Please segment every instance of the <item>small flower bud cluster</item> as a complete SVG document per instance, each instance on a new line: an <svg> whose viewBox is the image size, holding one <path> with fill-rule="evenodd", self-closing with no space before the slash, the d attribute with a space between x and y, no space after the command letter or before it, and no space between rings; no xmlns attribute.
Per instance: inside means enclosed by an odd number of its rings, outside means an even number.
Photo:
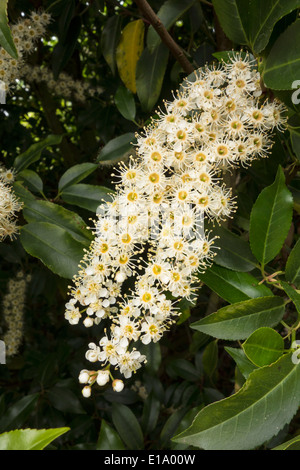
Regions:
<svg viewBox="0 0 300 470"><path fill-rule="evenodd" d="M45 82L49 90L57 96L61 96L65 99L69 99L73 98L82 103L86 102L86 97L93 97L103 92L103 89L99 87L93 89L87 82L83 82L79 80L75 80L65 72L62 72L57 80L54 79L52 71L45 67L44 67L25 65L22 70L22 76L26 82Z"/></svg>
<svg viewBox="0 0 300 470"><path fill-rule="evenodd" d="M236 55L230 62L197 71L192 79L185 82L173 101L165 103L165 107L145 130L144 135L137 135L137 159L131 158L128 165L120 164L119 171L112 176L116 177L116 192L111 201L100 206L94 232L95 237L70 290L71 298L66 305L65 317L72 324L77 324L82 316L86 327L107 319L111 325L97 345L91 342L85 358L91 362L99 361L107 368L114 367L128 379L139 369L146 359L133 345L140 341L145 344L159 341L165 331L169 329L177 315L176 302L182 298L192 301L196 284L196 273L209 266L214 255L213 246L214 240L205 229L204 222L208 219L218 223L231 215L235 208L230 189L222 182L222 172L227 168L250 164L254 159L267 156L272 144L268 134L276 127L284 127L283 106L277 102L261 102L260 77L249 56ZM135 276L135 287L129 290L127 280Z"/></svg>
<svg viewBox="0 0 300 470"><path fill-rule="evenodd" d="M12 189L11 184L14 180L14 174L13 170L8 170L3 167L0 167L0 241L3 241L8 235L12 240L18 232L18 228L16 222L16 212L20 211L22 207L22 204L15 195Z"/></svg>
<svg viewBox="0 0 300 470"><path fill-rule="evenodd" d="M39 13L33 12L29 18L21 19L15 24L11 25L11 31L13 39L18 55L18 59L13 58L2 48L0 48L0 80L5 83L6 89L8 90L11 84L22 75L22 70L25 57L33 51L37 41L39 39L45 34L46 28L52 18L48 13L44 12Z"/></svg>
<svg viewBox="0 0 300 470"><path fill-rule="evenodd" d="M16 355L18 352L22 341L23 335L25 300L26 288L27 284L30 280L30 276L26 276L21 270L17 274L15 279L11 279L8 281L7 292L4 296L2 301L3 317L5 323L6 331L3 337L6 347L6 355L9 357Z"/></svg>

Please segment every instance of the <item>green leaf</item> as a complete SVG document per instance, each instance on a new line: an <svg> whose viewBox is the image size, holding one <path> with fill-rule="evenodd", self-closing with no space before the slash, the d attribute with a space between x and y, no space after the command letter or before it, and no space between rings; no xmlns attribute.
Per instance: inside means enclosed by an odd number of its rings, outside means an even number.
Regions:
<svg viewBox="0 0 300 470"><path fill-rule="evenodd" d="M132 92L125 87L120 85L116 92L114 100L117 107L121 115L126 119L132 121L135 119L136 111L135 101Z"/></svg>
<svg viewBox="0 0 300 470"><path fill-rule="evenodd" d="M160 435L160 439L163 446L165 447L167 446L179 427L182 420L186 414L187 412L186 408L182 407L178 409L168 418L163 427Z"/></svg>
<svg viewBox="0 0 300 470"><path fill-rule="evenodd" d="M204 372L210 377L213 375L217 367L218 363L218 344L216 339L215 341L211 341L205 348L203 354L202 360Z"/></svg>
<svg viewBox="0 0 300 470"><path fill-rule="evenodd" d="M244 351L249 360L259 367L272 364L274 362L282 356L284 349L284 341L282 337L278 332L271 328L267 327L261 327L252 333L242 345Z"/></svg>
<svg viewBox="0 0 300 470"><path fill-rule="evenodd" d="M134 450L140 450L144 448L143 435L140 425L136 417L130 408L122 404L114 403L112 409L112 417L113 423L119 435L129 449Z"/></svg>
<svg viewBox="0 0 300 470"><path fill-rule="evenodd" d="M30 191L37 192L41 193L43 190L43 182L39 175L35 172L31 170L27 169L22 171L17 175L18 180L20 180L25 183L25 184L28 188Z"/></svg>
<svg viewBox="0 0 300 470"><path fill-rule="evenodd" d="M249 11L249 20L247 25L249 42L253 51L257 54L263 50L267 45L274 27L279 20L294 10L300 7L300 0L286 0L283 2L280 0L270 0L266 1L256 0L251 0Z"/></svg>
<svg viewBox="0 0 300 470"><path fill-rule="evenodd" d="M101 424L101 428L97 443L96 450L125 450L125 447L122 441L117 433L112 427L108 425L104 419L102 419Z"/></svg>
<svg viewBox="0 0 300 470"><path fill-rule="evenodd" d="M263 284L259 285L259 281L250 274L241 272L236 272L220 266L214 265L207 269L205 273L197 275L201 281L225 300L230 303L238 302L252 298L267 296L273 295L272 294L271 290Z"/></svg>
<svg viewBox="0 0 300 470"><path fill-rule="evenodd" d="M248 44L247 32L246 34L245 24L247 25L248 16L247 13L247 2L238 0L213 0L213 6L222 27L227 37L237 44Z"/></svg>
<svg viewBox="0 0 300 470"><path fill-rule="evenodd" d="M293 208L293 199L291 194L285 184L285 177L282 169L279 165L274 183L261 191L252 209L250 219L250 245L253 253L260 262L264 265L273 259L279 252L283 245L291 225Z"/></svg>
<svg viewBox="0 0 300 470"><path fill-rule="evenodd" d="M196 0L166 0L163 4L158 11L157 14L158 17L167 30L186 12L196 3ZM161 43L161 39L160 37L152 26L150 26L147 33L147 46L151 51L157 47Z"/></svg>
<svg viewBox="0 0 300 470"><path fill-rule="evenodd" d="M144 403L142 418L142 427L145 435L151 433L154 429L157 423L160 411L161 405L160 401L157 399L153 392L151 392L147 398Z"/></svg>
<svg viewBox="0 0 300 470"><path fill-rule="evenodd" d="M146 356L146 358L145 369L151 374L157 374L162 360L160 344L158 342L156 343L151 342L151 343L147 345L141 344L139 348L139 350L142 354Z"/></svg>
<svg viewBox="0 0 300 470"><path fill-rule="evenodd" d="M217 253L214 259L214 262L219 265L239 272L248 272L252 270L256 267L256 260L251 251L249 244L239 236L231 232L227 229L221 226L213 228L213 235L219 237L217 244L220 249L215 253Z"/></svg>
<svg viewBox="0 0 300 470"><path fill-rule="evenodd" d="M293 248L288 258L286 265L286 269L285 274L286 280L295 285L295 287L300 289L300 239L299 239Z"/></svg>
<svg viewBox="0 0 300 470"><path fill-rule="evenodd" d="M133 93L136 93L136 66L144 47L144 23L142 19L138 19L127 24L122 31L121 39L116 50L116 61L120 77L125 86Z"/></svg>
<svg viewBox="0 0 300 470"><path fill-rule="evenodd" d="M287 441L272 449L270 450L300 450L300 437L299 435Z"/></svg>
<svg viewBox="0 0 300 470"><path fill-rule="evenodd" d="M78 183L84 179L92 173L98 168L97 164L86 162L88 163L83 163L75 165L68 169L61 177L59 181L58 186L59 192L63 191L63 190L72 185Z"/></svg>
<svg viewBox="0 0 300 470"><path fill-rule="evenodd" d="M31 394L24 397L17 401L8 408L5 413L0 420L0 432L9 431L20 427L24 424L34 408L38 399L39 394Z"/></svg>
<svg viewBox="0 0 300 470"><path fill-rule="evenodd" d="M298 290L299 291L296 290L286 282L280 280L280 283L286 293L292 301L294 304L299 315L300 315L300 291Z"/></svg>
<svg viewBox="0 0 300 470"><path fill-rule="evenodd" d="M40 259L50 270L62 277L71 279L78 271L78 267L83 255L84 245L73 238L65 229L53 224L45 222L37 222L25 225L21 229L20 239L24 248L30 255Z"/></svg>
<svg viewBox="0 0 300 470"><path fill-rule="evenodd" d="M75 394L69 387L61 386L54 386L46 391L45 394L46 397L54 408L64 413L80 414L84 414L86 413L81 404L79 398Z"/></svg>
<svg viewBox="0 0 300 470"><path fill-rule="evenodd" d="M175 433L179 433L181 432L192 424L193 420L203 407L205 405L200 405L190 409L183 417L180 421L179 425L175 431ZM171 442L171 449L174 450L184 450L188 448L188 446L187 445Z"/></svg>
<svg viewBox="0 0 300 470"><path fill-rule="evenodd" d="M113 191L105 187L86 184L76 184L67 187L61 194L62 199L69 204L78 206L85 209L95 213L97 209L103 202L103 200L107 201L112 200L110 196L113 192Z"/></svg>
<svg viewBox="0 0 300 470"><path fill-rule="evenodd" d="M151 52L147 47L143 52L137 64L136 75L136 83L137 93L142 106L143 110L147 112L151 111L159 98L167 65L169 55L169 51L165 45L162 43Z"/></svg>
<svg viewBox="0 0 300 470"><path fill-rule="evenodd" d="M122 159L131 150L133 151L132 147L132 143L133 143L135 139L135 135L132 133L126 133L111 140L102 148L97 158L97 162L108 161L114 161Z"/></svg>
<svg viewBox="0 0 300 470"><path fill-rule="evenodd" d="M32 201L27 201L23 210L23 215L27 222L48 222L54 225L56 225L66 230L72 237L85 245L89 245L92 238L93 238L91 232L86 228L86 224L82 218L74 212L66 209L63 207L47 201L36 200Z"/></svg>
<svg viewBox="0 0 300 470"><path fill-rule="evenodd" d="M25 169L34 162L38 161L40 157L43 150L50 146L57 145L62 141L62 135L48 135L45 139L30 146L28 150L27 150L16 158L14 162L14 167L17 172L19 172Z"/></svg>
<svg viewBox="0 0 300 470"><path fill-rule="evenodd" d="M281 320L285 311L285 303L283 298L276 296L257 298L226 306L190 325L191 328L220 339L233 340L245 339L250 335L258 328L265 326L272 327L278 324Z"/></svg>
<svg viewBox="0 0 300 470"><path fill-rule="evenodd" d="M183 442L207 450L250 450L262 444L278 433L292 418L299 407L300 387L300 366L292 363L291 354L287 354L270 366L266 366L253 371L241 389L233 395L210 405L201 410L189 428L174 438L174 442Z"/></svg>
<svg viewBox="0 0 300 470"><path fill-rule="evenodd" d="M121 31L121 23L122 17L119 15L115 15L109 18L108 18L104 25L101 37L101 47L102 53L114 76L115 75L116 69L116 59L115 54L118 42L119 42Z"/></svg>
<svg viewBox="0 0 300 470"><path fill-rule="evenodd" d="M13 188L14 192L19 199L23 202L25 203L28 201L32 201L36 200L34 195L28 190L24 187L22 183L18 181L15 181L13 185Z"/></svg>
<svg viewBox="0 0 300 470"><path fill-rule="evenodd" d="M299 161L300 161L300 135L298 132L294 132L290 130L290 135L292 147L295 154Z"/></svg>
<svg viewBox="0 0 300 470"><path fill-rule="evenodd" d="M300 20L297 20L287 28L278 38L272 48L266 60L263 73L263 78L265 85L269 88L277 90L291 90L294 81L299 79L300 75L300 58L297 47L294 46L300 42Z"/></svg>
<svg viewBox="0 0 300 470"><path fill-rule="evenodd" d="M45 429L38 430L36 429L26 429L10 431L0 435L0 450L43 450L47 446L54 440L63 434L64 434L71 429L67 427L61 427L63 428Z"/></svg>
<svg viewBox="0 0 300 470"><path fill-rule="evenodd" d="M237 366L241 373L244 377L246 379L248 378L251 372L257 368L247 357L242 349L225 346L224 348L228 353L234 360L235 361Z"/></svg>
<svg viewBox="0 0 300 470"><path fill-rule="evenodd" d="M8 0L1 0L0 7L0 44L6 51L9 55L15 59L18 59L18 55L10 29L8 24L7 9Z"/></svg>

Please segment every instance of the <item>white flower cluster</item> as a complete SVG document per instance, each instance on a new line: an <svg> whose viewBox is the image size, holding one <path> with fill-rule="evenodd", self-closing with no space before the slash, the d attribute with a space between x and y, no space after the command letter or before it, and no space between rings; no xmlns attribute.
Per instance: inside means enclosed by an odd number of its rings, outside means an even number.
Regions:
<svg viewBox="0 0 300 470"><path fill-rule="evenodd" d="M165 107L145 130L144 135L137 135L137 159L131 158L128 165L120 164L118 173L111 176L117 177L116 193L111 201L100 206L94 232L95 238L84 257L81 268L70 291L71 298L66 305L65 318L75 325L84 314L83 324L87 327L98 324L105 319L110 322L98 344L90 343L85 358L91 362L100 361L106 369L92 372L85 370L80 374L80 382L85 383L84 396L89 396L92 383L104 385L112 378L111 365L128 379L147 359L133 346L138 340L145 344L159 341L178 313L174 304L183 297L193 301L196 272L204 269L209 265L214 254L212 247L214 241L205 230L204 222L207 218L218 222L230 216L235 207L230 188L226 188L221 178L224 168L250 164L255 158L267 156L272 144L268 134L274 127L281 128L284 124L283 107L277 101L260 103L260 77L248 56L235 55L229 63L197 71L193 80L186 81L172 102L166 102ZM132 275L135 279L135 287L129 288Z"/></svg>
<svg viewBox="0 0 300 470"><path fill-rule="evenodd" d="M16 222L16 212L20 211L22 207L22 203L19 200L14 193L12 189L11 184L14 180L14 172L10 169L8 170L1 166L0 167L0 241L3 241L8 235L12 240L14 236L18 231L18 228Z"/></svg>
<svg viewBox="0 0 300 470"><path fill-rule="evenodd" d="M74 79L65 72L62 72L57 80L54 79L52 71L45 67L25 65L22 70L22 76L26 82L32 83L33 82L45 82L49 90L57 96L61 96L65 99L69 99L73 98L82 103L86 102L86 97L93 97L102 93L103 89L100 87L92 88L89 83Z"/></svg>
<svg viewBox="0 0 300 470"><path fill-rule="evenodd" d="M0 48L0 80L5 83L6 91L8 91L11 84L22 75L22 69L24 65L24 60L26 56L33 51L37 41L40 38L45 34L46 28L52 18L47 12L32 12L29 18L21 19L15 24L11 26L12 37L18 54L18 59L13 58L2 48Z"/></svg>
<svg viewBox="0 0 300 470"><path fill-rule="evenodd" d="M6 355L9 357L13 356L17 354L22 343L24 322L23 318L25 305L26 284L30 281L30 276L26 276L21 270L17 274L15 279L10 279L8 282L7 292L3 297L2 305L3 309L3 316L6 326L6 333L2 336L6 346Z"/></svg>

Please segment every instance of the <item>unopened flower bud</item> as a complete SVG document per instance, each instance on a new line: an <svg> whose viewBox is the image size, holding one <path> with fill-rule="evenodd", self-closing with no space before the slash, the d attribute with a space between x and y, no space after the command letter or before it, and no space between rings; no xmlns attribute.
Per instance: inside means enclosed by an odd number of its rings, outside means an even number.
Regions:
<svg viewBox="0 0 300 470"><path fill-rule="evenodd" d="M122 380L116 379L115 379L112 384L113 390L117 392L121 392L123 390L124 386L124 382Z"/></svg>
<svg viewBox="0 0 300 470"><path fill-rule="evenodd" d="M102 371L98 371L98 375L96 380L99 386L102 386L106 385L109 381L109 371L107 370L100 370Z"/></svg>
<svg viewBox="0 0 300 470"><path fill-rule="evenodd" d="M87 370L82 370L79 375L79 382L83 384L84 384L88 383L89 379L89 371Z"/></svg>
<svg viewBox="0 0 300 470"><path fill-rule="evenodd" d="M88 398L91 396L91 388L90 386L86 386L82 389L82 393L83 397Z"/></svg>

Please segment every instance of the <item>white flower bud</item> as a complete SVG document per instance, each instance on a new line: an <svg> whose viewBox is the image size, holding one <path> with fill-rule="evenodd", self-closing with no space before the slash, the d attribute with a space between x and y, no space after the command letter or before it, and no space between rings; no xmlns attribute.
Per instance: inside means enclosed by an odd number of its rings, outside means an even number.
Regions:
<svg viewBox="0 0 300 470"><path fill-rule="evenodd" d="M84 384L88 383L89 379L89 371L87 370L82 370L79 375L79 382L83 384Z"/></svg>
<svg viewBox="0 0 300 470"><path fill-rule="evenodd" d="M94 325L92 324L94 323L92 318L87 317L83 322L84 326L88 328Z"/></svg>
<svg viewBox="0 0 300 470"><path fill-rule="evenodd" d="M109 371L107 370L100 370L102 371L98 371L98 375L96 380L99 386L102 386L106 385L109 381Z"/></svg>
<svg viewBox="0 0 300 470"><path fill-rule="evenodd" d="M88 398L91 396L91 388L90 386L86 386L82 389L82 393L83 397Z"/></svg>
<svg viewBox="0 0 300 470"><path fill-rule="evenodd" d="M122 380L116 379L115 379L112 384L113 390L117 392L121 392L123 390L124 386L124 382Z"/></svg>

